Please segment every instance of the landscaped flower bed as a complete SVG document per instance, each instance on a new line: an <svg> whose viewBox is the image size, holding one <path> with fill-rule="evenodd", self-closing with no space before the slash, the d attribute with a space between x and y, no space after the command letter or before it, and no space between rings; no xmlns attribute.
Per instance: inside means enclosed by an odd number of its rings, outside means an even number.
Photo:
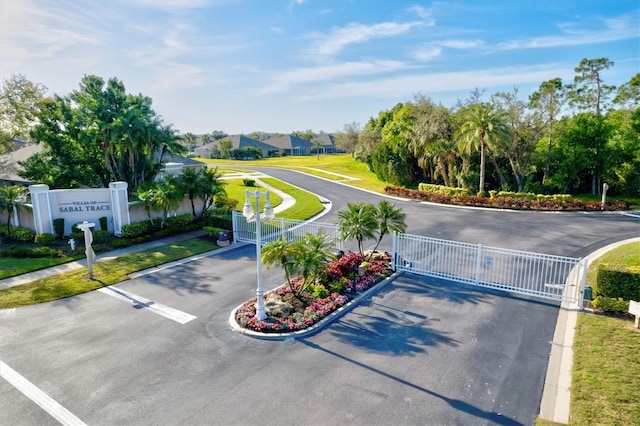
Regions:
<svg viewBox="0 0 640 426"><path fill-rule="evenodd" d="M583 202L582 200L563 197L558 198L530 199L507 197L454 196L396 187L388 187L385 188L385 193L389 194L417 200L445 204L486 207L505 209L526 210L559 211L611 211L628 210L631 206L631 202L618 200L612 201L608 201L604 205L598 201L591 201Z"/></svg>
<svg viewBox="0 0 640 426"><path fill-rule="evenodd" d="M267 311L267 318L261 321L256 319L256 298L249 300L236 309L235 320L239 326L248 330L264 333L279 333L303 330L317 323L353 299L357 294L374 286L392 273L390 266L390 253L385 253L368 261L365 268L358 268L363 262L363 256L357 252L349 252L337 260L332 262L324 273L319 283L312 288L300 292L299 288L303 281L301 277L292 278L290 284L286 283L280 287L264 295L265 300L276 300L292 309L282 314L273 314Z"/></svg>

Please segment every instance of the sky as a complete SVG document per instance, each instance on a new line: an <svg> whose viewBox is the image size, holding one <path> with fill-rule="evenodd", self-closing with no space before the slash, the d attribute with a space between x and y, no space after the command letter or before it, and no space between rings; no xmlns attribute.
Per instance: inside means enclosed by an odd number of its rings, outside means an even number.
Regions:
<svg viewBox="0 0 640 426"><path fill-rule="evenodd" d="M570 84L581 59L606 57L616 64L602 74L605 84L622 85L640 71L640 0L460 0L427 2L396 0L109 0L0 0L0 73L3 81L18 73L46 86L49 94L66 95L77 89L84 74L122 80L128 93L140 93L153 99L153 109L178 132L200 134L219 130L232 134L260 131L286 133L299 130L335 132L354 122L363 127L370 117L421 94L449 108L469 97L474 88L481 89L487 101L492 93L516 89L524 101L544 81L558 77Z"/></svg>

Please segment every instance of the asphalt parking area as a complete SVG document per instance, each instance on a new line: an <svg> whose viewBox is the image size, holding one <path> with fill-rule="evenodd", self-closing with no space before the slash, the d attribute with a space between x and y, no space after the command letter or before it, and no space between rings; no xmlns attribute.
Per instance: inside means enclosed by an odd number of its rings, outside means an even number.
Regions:
<svg viewBox="0 0 640 426"><path fill-rule="evenodd" d="M118 284L119 288L196 317L183 324L97 292L38 306L0 312L0 359L86 424L284 424L327 425L338 424L531 424L538 411L558 308L554 305L454 283L403 274L327 328L306 339L281 342L258 341L231 331L227 322L230 310L249 297L255 284L254 248L246 247ZM0 424L57 424L56 420L7 382L0 378ZM267 289L282 279L279 272L264 271Z"/></svg>

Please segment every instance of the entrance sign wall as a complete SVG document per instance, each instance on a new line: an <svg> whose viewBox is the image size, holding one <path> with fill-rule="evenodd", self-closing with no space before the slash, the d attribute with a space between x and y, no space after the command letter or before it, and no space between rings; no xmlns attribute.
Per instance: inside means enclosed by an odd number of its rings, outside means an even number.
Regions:
<svg viewBox="0 0 640 426"><path fill-rule="evenodd" d="M100 217L107 217L108 231L121 236L122 226L130 223L127 188L128 184L124 182L111 182L108 188L72 189L63 189L49 190L48 185L29 185L32 203L35 228L36 234L49 233L54 233L53 220L59 218L63 218L65 224L64 235L70 235L72 225L85 221L99 223Z"/></svg>

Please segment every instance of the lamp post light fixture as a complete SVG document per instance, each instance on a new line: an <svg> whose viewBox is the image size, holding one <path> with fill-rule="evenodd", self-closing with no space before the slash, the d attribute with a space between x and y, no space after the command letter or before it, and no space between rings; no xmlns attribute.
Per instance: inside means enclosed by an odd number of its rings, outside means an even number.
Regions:
<svg viewBox="0 0 640 426"><path fill-rule="evenodd" d="M265 304L264 304L261 272L262 268L261 255L261 229L260 198L265 198L264 212L262 217L267 220L272 220L274 217L274 210L271 205L268 191L265 192L245 190L245 203L243 207L243 215L248 222L256 221L256 250L257 264L256 315L256 319L263 320L266 318ZM251 202L251 196L255 197L256 204L255 214Z"/></svg>

